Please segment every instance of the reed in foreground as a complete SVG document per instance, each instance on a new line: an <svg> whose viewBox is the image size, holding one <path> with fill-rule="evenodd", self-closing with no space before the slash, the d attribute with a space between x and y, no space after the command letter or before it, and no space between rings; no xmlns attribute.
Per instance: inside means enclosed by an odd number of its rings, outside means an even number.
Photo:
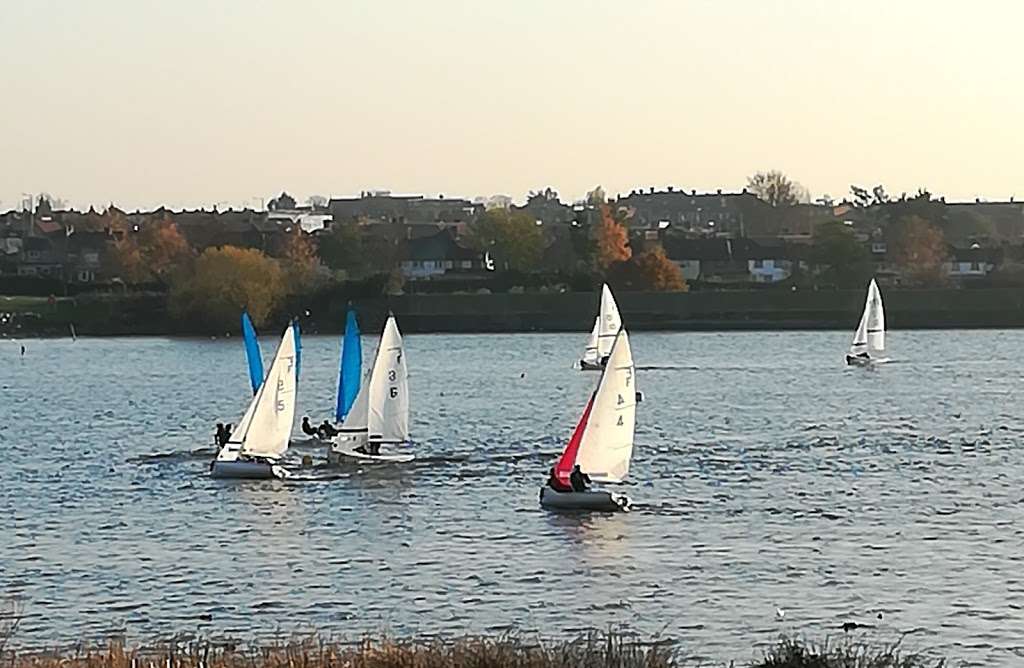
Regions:
<svg viewBox="0 0 1024 668"><path fill-rule="evenodd" d="M83 647L67 652L11 652L1 658L8 668L678 668L701 665L685 658L668 642L641 642L620 634L595 632L563 642L539 642L516 635L496 637L467 637L451 641L378 639L349 644L315 637L269 645L190 640L134 649L115 642L104 648ZM903 652L896 646L873 647L862 643L815 644L784 638L751 664L749 668L941 668L946 663Z"/></svg>

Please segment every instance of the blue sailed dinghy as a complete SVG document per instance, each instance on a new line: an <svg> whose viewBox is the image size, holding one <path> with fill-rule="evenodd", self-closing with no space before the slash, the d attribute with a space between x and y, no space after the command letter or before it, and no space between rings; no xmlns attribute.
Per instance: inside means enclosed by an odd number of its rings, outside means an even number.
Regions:
<svg viewBox="0 0 1024 668"><path fill-rule="evenodd" d="M247 311L243 310L241 318L243 337L251 385L254 396L258 391L264 379L264 374L263 363L255 329Z"/></svg>
<svg viewBox="0 0 1024 668"><path fill-rule="evenodd" d="M360 333L354 310L350 309L347 313L345 330L342 341L342 348L339 367L339 378L335 417L338 423L343 422L353 404L360 389L361 377L361 344Z"/></svg>

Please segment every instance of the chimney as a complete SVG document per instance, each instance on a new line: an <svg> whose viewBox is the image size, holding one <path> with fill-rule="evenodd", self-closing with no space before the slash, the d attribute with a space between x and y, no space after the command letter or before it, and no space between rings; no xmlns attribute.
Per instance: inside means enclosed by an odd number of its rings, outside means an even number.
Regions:
<svg viewBox="0 0 1024 668"><path fill-rule="evenodd" d="M667 192L672 193L674 190L674 186L670 185L667 188Z"/></svg>
<svg viewBox="0 0 1024 668"><path fill-rule="evenodd" d="M719 188L717 190L717 195L722 195L722 190L723 189Z"/></svg>
<svg viewBox="0 0 1024 668"><path fill-rule="evenodd" d="M653 187L649 187L649 192L650 194L654 194L655 190L655 188Z"/></svg>

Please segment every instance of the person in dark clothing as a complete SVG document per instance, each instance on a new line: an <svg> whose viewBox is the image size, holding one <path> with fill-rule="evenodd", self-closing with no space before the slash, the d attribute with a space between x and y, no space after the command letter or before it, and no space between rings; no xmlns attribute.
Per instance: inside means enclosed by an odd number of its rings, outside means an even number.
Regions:
<svg viewBox="0 0 1024 668"><path fill-rule="evenodd" d="M546 485L558 492L568 492L572 491L572 487L565 484L557 475L554 467L551 467L549 474L549 478Z"/></svg>
<svg viewBox="0 0 1024 668"><path fill-rule="evenodd" d="M310 424L308 415L302 418L302 424L301 426L303 433L309 436L314 436L318 435L318 430Z"/></svg>
<svg viewBox="0 0 1024 668"><path fill-rule="evenodd" d="M216 426L215 439L215 443L218 447L222 447L226 439L224 437L224 423L217 423Z"/></svg>
<svg viewBox="0 0 1024 668"><path fill-rule="evenodd" d="M330 424L328 420L324 420L322 424L318 428L321 438L328 439L334 437L340 432Z"/></svg>
<svg viewBox="0 0 1024 668"><path fill-rule="evenodd" d="M866 352L862 352L856 355L846 355L846 361L849 366L855 363L861 363L870 361L870 355Z"/></svg>
<svg viewBox="0 0 1024 668"><path fill-rule="evenodd" d="M570 482L573 492L583 492L587 490L587 486L591 483L589 476L581 471L580 466L576 464L570 474Z"/></svg>
<svg viewBox="0 0 1024 668"><path fill-rule="evenodd" d="M224 430L223 443L226 444L230 440L232 433L233 426L232 423L226 423Z"/></svg>

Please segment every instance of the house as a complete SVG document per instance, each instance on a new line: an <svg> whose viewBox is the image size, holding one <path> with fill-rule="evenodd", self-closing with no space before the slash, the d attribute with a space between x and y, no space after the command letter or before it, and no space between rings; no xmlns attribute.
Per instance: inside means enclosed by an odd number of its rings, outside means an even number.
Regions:
<svg viewBox="0 0 1024 668"><path fill-rule="evenodd" d="M728 238L714 237L688 238L677 235L667 235L661 240L667 256L679 267L687 281L720 284L773 283L789 279L801 261L795 259L789 247L775 240L756 241L749 238Z"/></svg>
<svg viewBox="0 0 1024 668"><path fill-rule="evenodd" d="M442 196L435 198L427 198L421 195L408 195L396 196L387 191L372 191L363 193L357 198L337 198L329 200L328 209L334 221L339 223L352 222L364 219L376 219L388 222L401 223L465 223L474 221L484 210L483 204L459 198L448 199Z"/></svg>
<svg viewBox="0 0 1024 668"><path fill-rule="evenodd" d="M947 271L950 278L955 281L960 281L983 278L993 271L1000 262L1002 254L999 249L983 248L974 243L970 248L950 248L950 258Z"/></svg>
<svg viewBox="0 0 1024 668"><path fill-rule="evenodd" d="M54 241L47 237L31 236L22 240L22 253L17 265L17 275L24 276L54 278L63 279L63 259Z"/></svg>
<svg viewBox="0 0 1024 668"><path fill-rule="evenodd" d="M403 275L408 279L429 279L441 277L450 273L462 273L481 272L486 270L485 261L480 253L459 244L450 228L441 230L432 235L407 240L404 245L403 256L400 266Z"/></svg>
<svg viewBox="0 0 1024 668"><path fill-rule="evenodd" d="M90 283L95 282L102 269L103 256L108 245L112 240L111 236L104 232L75 232L67 236L65 244L66 249L64 275L67 282Z"/></svg>
<svg viewBox="0 0 1024 668"><path fill-rule="evenodd" d="M675 229L707 233L727 232L742 236L750 224L763 216L769 206L744 189L741 193L726 193L720 190L714 193L687 192L670 187L664 191L657 191L652 188L647 192L636 190L625 196L621 196L613 203L616 209L625 209L629 212L632 226L655 229L671 227Z"/></svg>

